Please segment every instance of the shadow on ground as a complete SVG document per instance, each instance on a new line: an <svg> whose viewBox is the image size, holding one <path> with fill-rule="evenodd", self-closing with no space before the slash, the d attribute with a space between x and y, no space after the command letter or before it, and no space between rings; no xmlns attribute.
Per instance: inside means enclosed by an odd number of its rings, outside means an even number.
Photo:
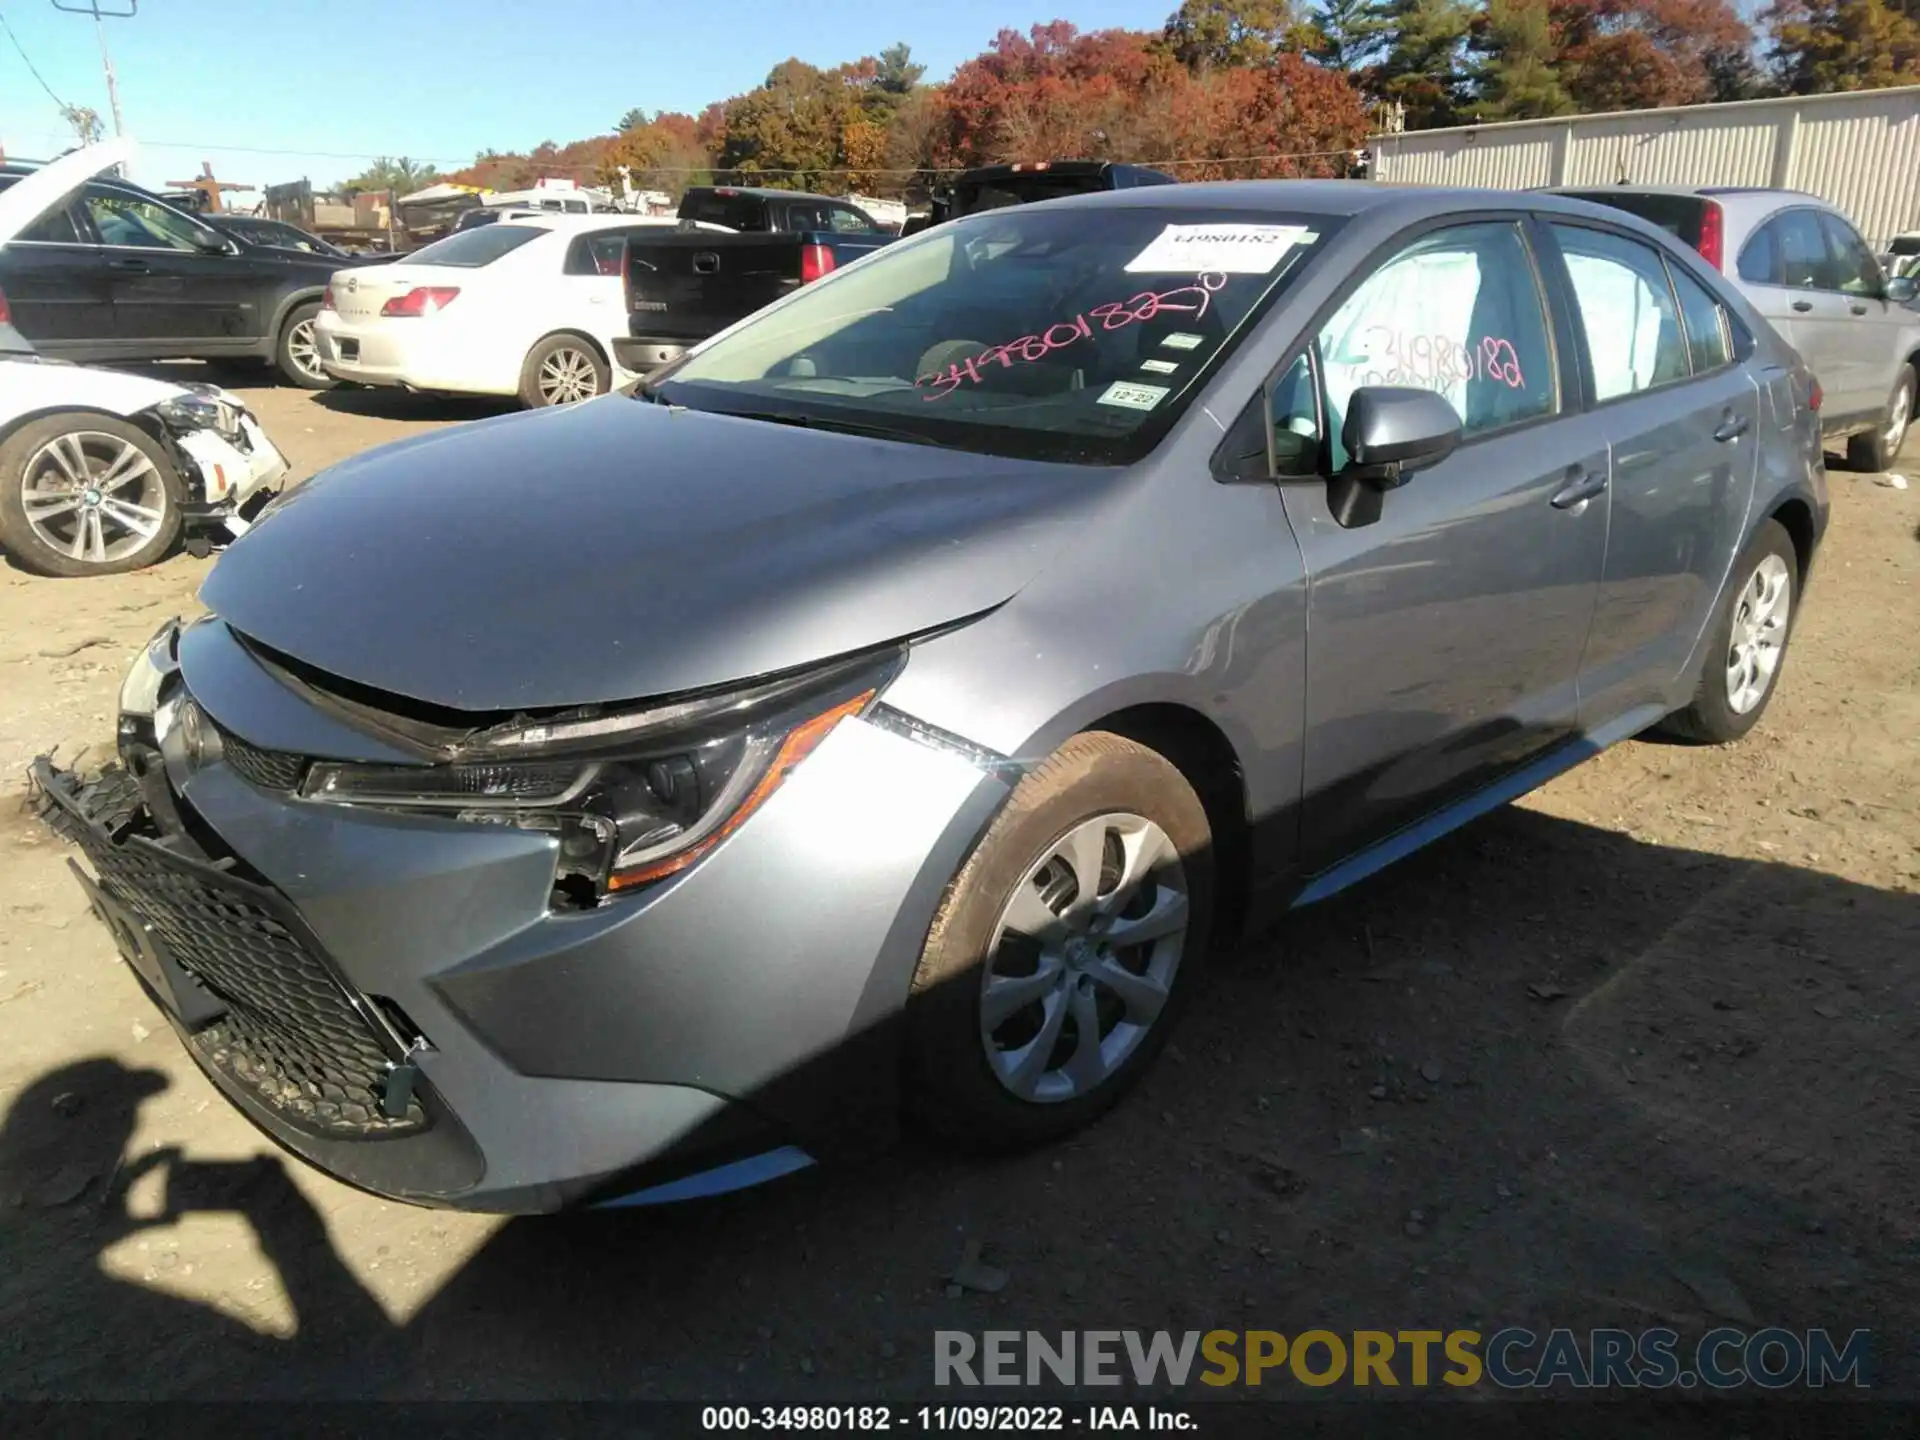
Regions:
<svg viewBox="0 0 1920 1440"><path fill-rule="evenodd" d="M1920 1089L1920 897L1865 888L1810 871L1642 843L1612 831L1510 808L1216 964L1173 1046L1119 1111L1069 1145L1009 1160L959 1162L908 1144L884 1159L697 1205L510 1222L404 1324L393 1325L333 1253L318 1218L273 1158L233 1168L167 1158L171 1211L222 1208L244 1213L293 1297L300 1331L281 1342L200 1306L104 1275L98 1255L142 1223L125 1213L126 1172L67 1205L3 1210L6 1251L36 1258L0 1284L6 1326L0 1392L21 1395L782 1398L925 1397L935 1329L1479 1328L1670 1324L1690 1335L1722 1323L1875 1330L1878 1387L1916 1393L1920 1375L1900 1338L1920 1328L1914 1096ZM16 1099L0 1137L0 1193L46 1181L81 1143L118 1156L154 1078L99 1060L53 1073ZM941 1280L969 1238L1012 1276L1002 1293L949 1296ZM84 1087L101 1096L77 1123L59 1118L54 1096Z"/></svg>

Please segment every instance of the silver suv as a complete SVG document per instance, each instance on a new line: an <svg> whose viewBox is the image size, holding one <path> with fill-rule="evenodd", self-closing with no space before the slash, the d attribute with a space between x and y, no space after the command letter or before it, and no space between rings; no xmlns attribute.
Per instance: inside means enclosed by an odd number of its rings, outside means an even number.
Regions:
<svg viewBox="0 0 1920 1440"><path fill-rule="evenodd" d="M1871 471L1885 470L1899 450L1913 412L1920 355L1920 314L1910 307L1920 283L1914 276L1890 277L1848 218L1826 202L1805 193L1761 188L1701 188L1615 187L1557 192L1627 210L1668 230L1729 276L1761 314L1789 340L1816 375L1823 392L1823 430L1828 441L1845 439L1850 466Z"/></svg>

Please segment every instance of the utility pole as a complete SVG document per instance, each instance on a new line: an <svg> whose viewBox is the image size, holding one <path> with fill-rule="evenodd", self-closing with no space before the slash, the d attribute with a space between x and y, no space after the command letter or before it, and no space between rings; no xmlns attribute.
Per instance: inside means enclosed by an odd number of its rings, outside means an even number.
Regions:
<svg viewBox="0 0 1920 1440"><path fill-rule="evenodd" d="M133 18L137 13L138 0L120 0L125 9L113 9L109 0L109 8L102 9L101 0L50 0L55 9L70 13L89 15L94 19L114 124L116 136L125 136L125 127L117 87L117 82L109 51L103 22L105 18Z"/></svg>

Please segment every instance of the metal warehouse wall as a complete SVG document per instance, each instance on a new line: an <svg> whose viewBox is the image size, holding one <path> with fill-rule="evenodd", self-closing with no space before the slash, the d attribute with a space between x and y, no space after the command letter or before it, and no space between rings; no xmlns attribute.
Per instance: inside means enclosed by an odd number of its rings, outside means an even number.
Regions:
<svg viewBox="0 0 1920 1440"><path fill-rule="evenodd" d="M1808 191L1841 207L1876 246L1905 230L1920 229L1920 86L1473 126L1372 136L1373 178L1384 183L1462 185L1502 188L1628 183L1690 186L1755 185Z"/></svg>

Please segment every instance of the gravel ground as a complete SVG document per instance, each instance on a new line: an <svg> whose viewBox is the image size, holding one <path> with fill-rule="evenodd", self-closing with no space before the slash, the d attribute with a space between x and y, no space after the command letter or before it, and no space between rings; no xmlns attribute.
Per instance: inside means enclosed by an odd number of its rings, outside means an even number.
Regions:
<svg viewBox="0 0 1920 1440"><path fill-rule="evenodd" d="M26 761L46 748L110 747L114 694L130 650L170 614L190 612L207 563L180 556L147 573L82 582L43 581L0 566L0 1253L0 1396L906 1398L926 1392L934 1329L1574 1327L1775 1323L1877 1331L1878 1384L1920 1396L1920 1221L1914 1202L1920 1023L1920 494L1835 470L1833 521L1776 704L1748 742L1722 751L1633 741L1218 963L1173 1048L1126 1105L1072 1145L1015 1160L964 1163L914 1149L697 1207L509 1222L413 1209L359 1195L279 1156L203 1080L123 969L64 866L67 852L16 805ZM300 475L361 448L490 411L392 396L247 392ZM1000 1293L950 1296L942 1280L969 1240L1011 1277Z"/></svg>

